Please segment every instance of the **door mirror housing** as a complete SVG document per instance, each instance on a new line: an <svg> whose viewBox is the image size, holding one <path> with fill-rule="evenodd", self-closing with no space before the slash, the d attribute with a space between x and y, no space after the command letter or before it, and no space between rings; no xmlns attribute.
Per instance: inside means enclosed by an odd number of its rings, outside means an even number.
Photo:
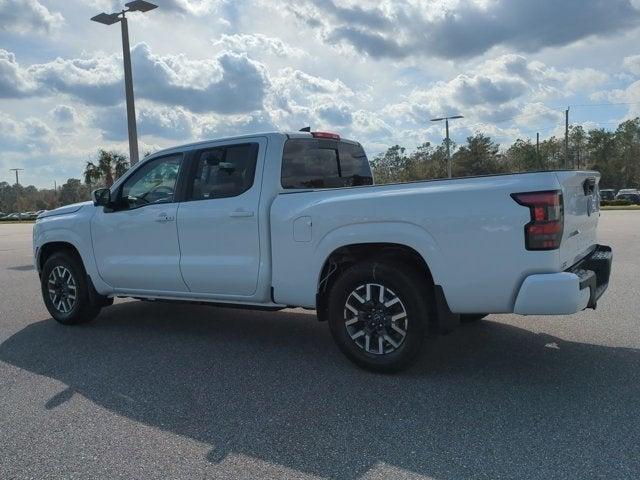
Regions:
<svg viewBox="0 0 640 480"><path fill-rule="evenodd" d="M111 196L109 188L100 188L102 189L97 189L92 192L92 196L93 202L95 206L99 206L110 207L111 205Z"/></svg>

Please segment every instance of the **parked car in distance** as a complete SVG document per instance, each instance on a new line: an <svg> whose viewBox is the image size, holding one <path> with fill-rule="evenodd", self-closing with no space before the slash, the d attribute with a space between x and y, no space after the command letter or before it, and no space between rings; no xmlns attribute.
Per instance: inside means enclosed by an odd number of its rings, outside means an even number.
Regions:
<svg viewBox="0 0 640 480"><path fill-rule="evenodd" d="M617 200L625 200L635 205L640 205L640 193L618 193L615 198Z"/></svg>
<svg viewBox="0 0 640 480"><path fill-rule="evenodd" d="M463 321L475 321L491 313L514 313L524 315L566 315L594 307L608 286L612 255L611 248L597 244L599 173L591 171L551 171L414 182L404 184L374 185L369 163L361 144L327 132L275 132L194 143L157 152L138 162L110 188L93 191L93 201L66 206L40 215L33 230L33 251L44 303L54 320L67 325L90 321L117 296L160 301L180 301L276 310L294 306L317 310L318 319L326 322L340 350L357 365L376 371L398 371L415 360L427 334L447 333Z"/></svg>
<svg viewBox="0 0 640 480"><path fill-rule="evenodd" d="M613 189L601 189L600 191L599 189L600 195L600 200L603 201L610 201L615 199L616 191Z"/></svg>
<svg viewBox="0 0 640 480"><path fill-rule="evenodd" d="M638 189L632 188L629 188L625 189L620 189L618 192L618 194L640 194L640 192Z"/></svg>

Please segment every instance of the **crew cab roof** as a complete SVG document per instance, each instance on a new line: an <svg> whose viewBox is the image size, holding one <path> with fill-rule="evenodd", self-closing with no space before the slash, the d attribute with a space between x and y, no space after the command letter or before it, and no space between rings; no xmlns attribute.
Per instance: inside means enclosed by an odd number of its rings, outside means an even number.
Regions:
<svg viewBox="0 0 640 480"><path fill-rule="evenodd" d="M209 144L215 142L225 142L245 139L246 138L254 138L258 136L268 137L279 136L286 136L290 138L313 138L312 132L288 131L271 131L269 132L260 132L238 135L216 138L193 142L163 149L153 153L149 157L154 157L188 149ZM347 139L341 138L340 141L356 144L360 143Z"/></svg>

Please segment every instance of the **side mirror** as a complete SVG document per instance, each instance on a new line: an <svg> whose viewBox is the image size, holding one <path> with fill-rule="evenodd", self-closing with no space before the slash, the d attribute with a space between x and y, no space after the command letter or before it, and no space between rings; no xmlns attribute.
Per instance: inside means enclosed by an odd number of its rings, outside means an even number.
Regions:
<svg viewBox="0 0 640 480"><path fill-rule="evenodd" d="M92 192L92 196L93 202L95 206L100 206L109 207L111 204L111 200L110 189L106 188L98 189Z"/></svg>

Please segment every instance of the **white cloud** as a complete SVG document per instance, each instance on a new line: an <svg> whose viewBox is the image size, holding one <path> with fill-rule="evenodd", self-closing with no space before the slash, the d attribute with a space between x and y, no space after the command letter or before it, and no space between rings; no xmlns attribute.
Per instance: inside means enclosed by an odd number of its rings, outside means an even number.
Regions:
<svg viewBox="0 0 640 480"><path fill-rule="evenodd" d="M145 44L138 44L132 50L132 59L136 84L136 97L167 105L180 105L194 112L243 113L261 109L269 86L269 80L265 67L260 63L250 59L247 55L224 51L211 60L192 60L183 55L158 56ZM33 65L25 69L20 68L13 55L8 52L0 51L0 96L11 97L25 96L36 91L42 92L66 94L94 105L115 105L123 101L121 59L116 54L108 55L99 53L79 59L67 59L59 58L47 63Z"/></svg>
<svg viewBox="0 0 640 480"><path fill-rule="evenodd" d="M222 52L211 60L191 60L183 55L158 56L151 53L150 48L143 43L133 48L134 73L140 86L137 93L141 97L168 105L181 105L195 112L214 111L220 113L244 113L261 109L269 84L268 75L264 66L260 63L250 59L247 55L230 52Z"/></svg>
<svg viewBox="0 0 640 480"><path fill-rule="evenodd" d="M538 103L531 103L524 106L521 112L514 120L516 124L523 127L527 127L531 125L539 125L545 122L559 124L564 117L563 112L557 109L553 109L541 103L537 102Z"/></svg>
<svg viewBox="0 0 640 480"><path fill-rule="evenodd" d="M546 100L565 98L579 91L589 91L596 88L608 80L609 76L592 68L559 70L548 66L539 61L529 62L524 56L508 54L481 63L468 73L458 75L449 81L437 81L427 88L416 89L409 93L404 101L388 106L384 111L399 124L398 120L409 118L418 123L424 122L431 117L462 113L472 122L501 122L507 119L525 118L533 113L539 121L554 119L552 112L541 103Z"/></svg>
<svg viewBox="0 0 640 480"><path fill-rule="evenodd" d="M211 14L217 11L231 0L155 0L152 2L160 7L158 12L170 12L173 16L176 13L195 15ZM84 0L84 3L90 5L94 8L109 12L113 12L121 10L126 0Z"/></svg>
<svg viewBox="0 0 640 480"><path fill-rule="evenodd" d="M59 57L50 62L32 65L24 70L33 81L37 82L39 90L51 94L60 93L70 95L95 105L107 105L119 102L122 97L122 76L116 55L107 55L98 53L93 56L76 59L66 59Z"/></svg>
<svg viewBox="0 0 640 480"><path fill-rule="evenodd" d="M303 5L286 4L308 26L320 27L324 41L331 44L346 43L359 52L375 58L405 58L411 56L430 56L444 58L470 58L484 53L494 47L501 46L524 52L534 52L550 46L561 46L594 36L609 36L636 28L640 12L629 0L610 0L606 2L577 0L539 0L535 3L528 0L460 0L445 2L410 0L403 2L388 0L355 4L328 0L307 0Z"/></svg>
<svg viewBox="0 0 640 480"><path fill-rule="evenodd" d="M281 70L276 77L272 78L272 94L275 98L278 107L289 112L295 105L308 104L320 104L332 101L342 101L346 103L350 98L356 97L354 91L338 78L332 80L306 73L300 70L288 67Z"/></svg>
<svg viewBox="0 0 640 480"><path fill-rule="evenodd" d="M218 39L213 41L213 46L220 47L224 50L242 53L250 53L254 55L269 54L284 58L301 58L309 55L303 50L292 46L280 39L257 33L255 34L234 34L232 35L224 34Z"/></svg>
<svg viewBox="0 0 640 480"><path fill-rule="evenodd" d="M203 139L217 138L247 133L252 133L273 131L279 128L271 117L267 112L254 112L246 115L235 115L223 117L219 116L209 116L202 118L199 127L199 131L198 138Z"/></svg>
<svg viewBox="0 0 640 480"><path fill-rule="evenodd" d="M21 34L34 33L48 33L52 30L60 27L64 22L64 18L61 13L51 11L37 0L0 0L0 31Z"/></svg>
<svg viewBox="0 0 640 480"><path fill-rule="evenodd" d="M193 137L195 126L195 116L183 108L177 107L156 106L151 104L138 105L136 118L139 136L147 136L158 137L173 140L185 140ZM95 112L92 124L100 130L103 139L110 141L121 141L127 138L127 131L126 114L124 105L102 108Z"/></svg>
<svg viewBox="0 0 640 480"><path fill-rule="evenodd" d="M4 152L36 152L47 153L55 142L55 137L50 127L39 119L35 118L28 118L23 121L17 121L0 111L0 145Z"/></svg>
<svg viewBox="0 0 640 480"><path fill-rule="evenodd" d="M32 95L36 92L37 86L30 74L20 67L15 58L14 54L0 48L0 98L19 98Z"/></svg>
<svg viewBox="0 0 640 480"><path fill-rule="evenodd" d="M640 80L638 80L633 82L624 88L595 92L590 98L595 101L603 101L615 103L627 104L628 108L627 112L622 119L630 119L640 115L640 105L639 101L640 97Z"/></svg>
<svg viewBox="0 0 640 480"><path fill-rule="evenodd" d="M631 55L633 56L628 56L624 58L623 64L625 69L637 76L640 76L640 55Z"/></svg>
<svg viewBox="0 0 640 480"><path fill-rule="evenodd" d="M373 112L363 110L359 110L353 113L353 131L357 134L380 139L384 139L393 135L393 130L386 122Z"/></svg>
<svg viewBox="0 0 640 480"><path fill-rule="evenodd" d="M60 123L68 124L73 123L77 120L78 115L76 111L73 107L66 105L58 105L50 112L54 120Z"/></svg>
<svg viewBox="0 0 640 480"><path fill-rule="evenodd" d="M329 103L319 106L317 109L317 115L323 120L333 125L343 126L351 124L353 120L352 110L352 106L345 104Z"/></svg>

